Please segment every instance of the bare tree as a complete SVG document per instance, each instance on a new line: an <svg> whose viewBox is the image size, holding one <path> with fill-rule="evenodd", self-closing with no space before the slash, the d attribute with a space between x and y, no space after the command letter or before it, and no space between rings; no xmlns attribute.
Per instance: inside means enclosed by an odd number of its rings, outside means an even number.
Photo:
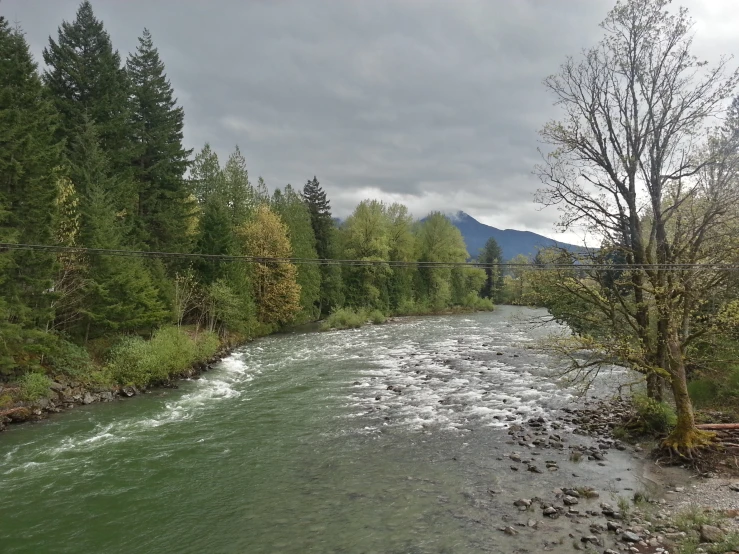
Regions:
<svg viewBox="0 0 739 554"><path fill-rule="evenodd" d="M562 227L584 226L601 240L604 247L619 254L628 269L619 278L621 287L627 284L631 294L604 295L598 289L600 277L595 274L586 288L570 280L569 284L585 300L632 338L625 350L636 355L620 358L648 375L649 394L659 398L659 375L666 377L676 400L678 425L664 444L686 454L710 438L696 429L685 376L685 349L691 339L691 319L697 297L722 280L716 272L675 271L675 263L717 262L730 254L717 239L735 215L726 208L737 201L733 158L706 129L713 117L719 116L737 84L737 72L728 71L728 59L722 58L713 68L691 54L693 22L683 7L671 14L668 0L620 0L601 24L606 36L577 60L571 58L543 82L563 111L562 120L546 123L540 135L554 149L536 169L546 187L539 191L538 200L546 205L557 205L562 211Z"/></svg>

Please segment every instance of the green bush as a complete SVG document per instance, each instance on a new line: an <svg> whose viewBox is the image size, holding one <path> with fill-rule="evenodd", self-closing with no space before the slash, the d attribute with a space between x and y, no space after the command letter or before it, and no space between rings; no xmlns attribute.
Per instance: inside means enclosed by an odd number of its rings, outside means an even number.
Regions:
<svg viewBox="0 0 739 554"><path fill-rule="evenodd" d="M375 309L369 313L369 320L374 324L382 324L386 322L386 316L379 310Z"/></svg>
<svg viewBox="0 0 739 554"><path fill-rule="evenodd" d="M711 405L717 398L719 391L716 383L707 379L698 379L688 383L688 387L689 395L694 404L698 407Z"/></svg>
<svg viewBox="0 0 739 554"><path fill-rule="evenodd" d="M23 375L18 381L22 399L28 401L35 401L40 399L49 397L51 392L50 386L52 382L50 378L45 375L40 373L33 372Z"/></svg>
<svg viewBox="0 0 739 554"><path fill-rule="evenodd" d="M659 402L646 396L647 395L638 394L633 396L633 403L639 418L643 424L645 432L652 434L663 434L668 432L677 424L677 417L674 408L664 402Z"/></svg>
<svg viewBox="0 0 739 554"><path fill-rule="evenodd" d="M146 341L139 337L127 337L122 340L111 351L107 368L114 380L122 385L132 385L143 386L166 381L172 376L186 369L197 361L203 361L214 354L219 344L217 336L213 333L203 332L195 339L177 327L169 326L158 330L150 340Z"/></svg>
<svg viewBox="0 0 739 554"><path fill-rule="evenodd" d="M90 357L88 350L82 347L60 338L51 349L47 357L52 368L52 372L61 373L77 379L85 379L91 376L95 371L95 367Z"/></svg>
<svg viewBox="0 0 739 554"><path fill-rule="evenodd" d="M477 294L473 292L469 292L463 299L462 306L476 310L483 311L494 311L494 304L490 299L486 298L482 298Z"/></svg>
<svg viewBox="0 0 739 554"><path fill-rule="evenodd" d="M363 310L355 311L349 308L341 308L332 312L321 325L321 330L341 329L358 328L362 327L367 321L367 313Z"/></svg>

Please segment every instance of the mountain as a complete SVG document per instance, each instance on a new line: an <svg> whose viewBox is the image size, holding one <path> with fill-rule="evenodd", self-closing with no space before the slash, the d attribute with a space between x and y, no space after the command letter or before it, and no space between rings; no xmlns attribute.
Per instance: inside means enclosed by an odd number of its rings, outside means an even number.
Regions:
<svg viewBox="0 0 739 554"><path fill-rule="evenodd" d="M554 246L563 247L573 251L583 251L582 247L556 241L547 237L532 232L509 229L502 230L482 223L463 211L459 211L452 215L446 215L450 220L461 232L465 241L469 255L474 258L484 246L487 240L491 237L495 238L503 253L504 261L509 260L519 254L523 254L530 257L534 256L540 248Z"/></svg>

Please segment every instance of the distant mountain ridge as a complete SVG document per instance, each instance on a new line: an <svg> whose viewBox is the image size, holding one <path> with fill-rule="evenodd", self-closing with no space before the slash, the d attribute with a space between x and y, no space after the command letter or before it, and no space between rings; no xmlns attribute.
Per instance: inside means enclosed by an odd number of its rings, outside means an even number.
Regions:
<svg viewBox="0 0 739 554"><path fill-rule="evenodd" d="M481 223L468 214L462 211L451 214L445 214L449 219L460 231L464 239L470 257L476 258L487 241L491 237L495 238L503 253L504 261L509 260L519 254L529 257L535 256L539 249L555 246L565 248L575 252L585 250L581 247L561 242L532 232L509 229L503 230Z"/></svg>

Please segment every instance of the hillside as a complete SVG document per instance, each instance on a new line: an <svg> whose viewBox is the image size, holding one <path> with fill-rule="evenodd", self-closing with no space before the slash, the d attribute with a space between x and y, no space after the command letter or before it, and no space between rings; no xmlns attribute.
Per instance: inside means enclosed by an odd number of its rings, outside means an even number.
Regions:
<svg viewBox="0 0 739 554"><path fill-rule="evenodd" d="M519 254L534 256L540 248L554 246L564 247L574 251L580 251L581 247L560 242L532 232L509 229L503 230L483 224L464 212L459 211L452 215L448 215L449 219L459 229L463 236L469 253L471 257L476 257L480 250L491 236L495 239L501 248L505 260L509 260Z"/></svg>

